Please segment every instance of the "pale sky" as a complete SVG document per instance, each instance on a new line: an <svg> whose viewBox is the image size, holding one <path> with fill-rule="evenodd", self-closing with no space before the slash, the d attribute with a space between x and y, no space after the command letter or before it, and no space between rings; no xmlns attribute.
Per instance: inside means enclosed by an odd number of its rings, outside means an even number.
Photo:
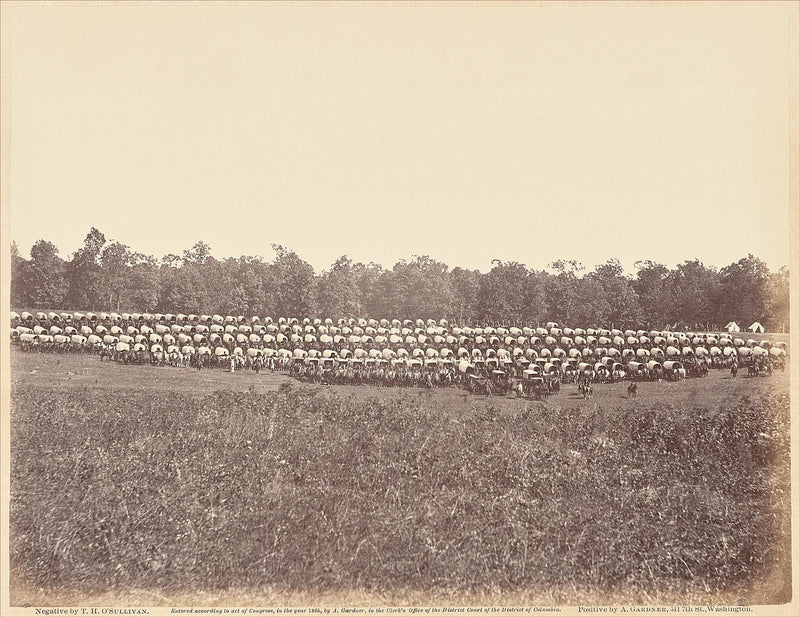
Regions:
<svg viewBox="0 0 800 617"><path fill-rule="evenodd" d="M11 20L10 99L11 135L10 232L24 256L38 238L53 241L67 259L92 226L139 251L157 256L181 252L202 238L217 258L257 254L272 259L271 243L286 245L321 271L341 255L390 267L400 258L428 254L451 265L488 270L494 257L539 269L558 258L579 260L589 268L616 256L630 272L636 259L653 259L671 266L693 257L720 268L752 252L774 269L789 263L789 164L790 4L717 4L708 6L381 7L265 6L16 6L4 16Z"/></svg>

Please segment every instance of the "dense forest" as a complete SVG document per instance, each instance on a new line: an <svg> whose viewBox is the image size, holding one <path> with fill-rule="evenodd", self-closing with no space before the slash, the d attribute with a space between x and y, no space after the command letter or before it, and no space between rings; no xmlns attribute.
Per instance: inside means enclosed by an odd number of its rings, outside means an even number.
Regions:
<svg viewBox="0 0 800 617"><path fill-rule="evenodd" d="M636 276L627 276L617 259L598 265L591 272L578 262L561 260L548 264L548 270L537 270L520 263L495 260L489 273L453 267L423 255L398 261L390 270L374 263L355 263L344 255L319 274L296 253L280 245L272 245L275 255L271 261L255 256L215 259L208 244L200 241L180 255L168 254L159 259L139 253L118 241L108 241L95 227L85 237L82 247L65 260L52 243L41 239L32 246L28 260L12 245L11 305L15 308L37 308L155 312L214 313L235 315L403 318L445 318L458 323L539 324L549 320L576 326L626 326L719 329L734 320L743 328L758 320L773 332L789 329L789 269L770 272L765 263L751 254L723 268L708 267L696 258L671 267L648 260L636 262Z"/></svg>

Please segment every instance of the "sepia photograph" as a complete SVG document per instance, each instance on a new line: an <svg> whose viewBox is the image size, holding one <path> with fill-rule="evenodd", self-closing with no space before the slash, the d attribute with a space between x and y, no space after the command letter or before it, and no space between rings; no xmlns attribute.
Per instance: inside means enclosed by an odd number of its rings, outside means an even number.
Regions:
<svg viewBox="0 0 800 617"><path fill-rule="evenodd" d="M409 614L632 615L799 615L797 477L800 316L800 2L0 2L1 386L0 613L4 615L366 615Z"/></svg>

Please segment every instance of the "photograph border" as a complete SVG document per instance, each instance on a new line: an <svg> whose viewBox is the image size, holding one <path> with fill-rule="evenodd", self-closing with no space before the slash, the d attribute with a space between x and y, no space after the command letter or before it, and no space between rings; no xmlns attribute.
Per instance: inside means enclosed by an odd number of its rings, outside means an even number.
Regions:
<svg viewBox="0 0 800 617"><path fill-rule="evenodd" d="M121 603L116 595L84 596L71 595L64 604L62 613L44 612L58 610L51 607L18 607L9 605L9 541L10 463L11 440L10 435L11 398L10 343L8 336L2 335L0 341L0 468L0 614L18 617L46 614L134 614L140 608L150 615L173 615L172 609L193 607L198 615L201 609L215 608L241 614L248 608L262 608L268 605L249 606L237 604L230 593L231 605L226 607L201 596L190 598L193 602L174 606L136 605ZM800 356L800 267L800 174L800 2L787 2L791 18L787 24L791 43L791 65L789 105L790 113L790 132L788 143L790 184L787 188L790 206L791 270L791 430L792 504L800 503L798 486L800 457ZM8 212L11 207L11 133L13 129L13 110L10 103L12 48L11 13L21 6L48 5L47 2L0 2L0 202L0 278L0 323L8 325L10 318L10 225ZM792 599L787 605L753 606L748 614L778 616L800 614L800 577L796 568L800 561L800 516L795 508L792 514ZM540 7L566 6L578 8L589 6L675 6L675 2L517 2L510 3L471 2L470 6L496 7L502 5ZM329 602L323 597L324 607L329 609L360 608L385 610L386 606L361 602L356 592L350 596L332 595ZM569 605L557 607L560 615L594 614L601 615L622 614L621 606L583 606ZM662 615L709 615L707 610L699 611L693 606L661 607L668 610L641 610L628 606L629 614L646 612ZM364 7L385 6L418 6L419 2L366 3L280 2L283 6L328 6L332 4ZM426 604L424 594L420 594L418 611L400 607L392 614L411 613L442 614L441 607ZM318 596L307 597L295 593L291 600L292 606L299 609L320 606ZM66 2L57 4L78 7L104 5L123 10L130 2ZM173 0L158 4L181 6L191 10L186 3ZM720 4L713 2L679 3L688 10L696 4ZM728 2L732 9L738 6L762 3L755 2ZM506 612L501 604L483 612ZM527 614L545 613L540 609L527 607ZM454 6L461 3L437 2L438 6ZM230 2L213 2L207 4L236 5ZM69 607L76 607L76 613L69 613ZM158 600L157 591L150 598ZM509 606L520 606L515 600Z"/></svg>

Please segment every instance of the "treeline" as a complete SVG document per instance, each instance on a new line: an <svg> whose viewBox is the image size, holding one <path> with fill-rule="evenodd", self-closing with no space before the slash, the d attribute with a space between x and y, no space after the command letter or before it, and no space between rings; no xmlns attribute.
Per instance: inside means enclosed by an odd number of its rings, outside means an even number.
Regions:
<svg viewBox="0 0 800 617"><path fill-rule="evenodd" d="M275 244L273 260L249 256L216 260L206 242L199 242L179 255L169 254L160 259L139 253L91 228L81 248L65 260L51 242L38 240L26 260L12 244L11 304L16 308L66 308L72 310L104 310L274 316L366 316L378 318L444 318L463 324L473 323L536 324L552 320L564 324L718 329L735 320L743 328L758 320L770 331L789 329L789 270L785 267L771 274L765 263L751 254L719 270L694 259L671 268L649 260L637 262L636 277L626 275L618 260L611 260L588 271L579 262L559 260L549 264L550 271L531 269L520 263L495 260L489 273L449 266L424 255L398 261L390 270L374 263L355 263L343 255L319 275L297 253Z"/></svg>

